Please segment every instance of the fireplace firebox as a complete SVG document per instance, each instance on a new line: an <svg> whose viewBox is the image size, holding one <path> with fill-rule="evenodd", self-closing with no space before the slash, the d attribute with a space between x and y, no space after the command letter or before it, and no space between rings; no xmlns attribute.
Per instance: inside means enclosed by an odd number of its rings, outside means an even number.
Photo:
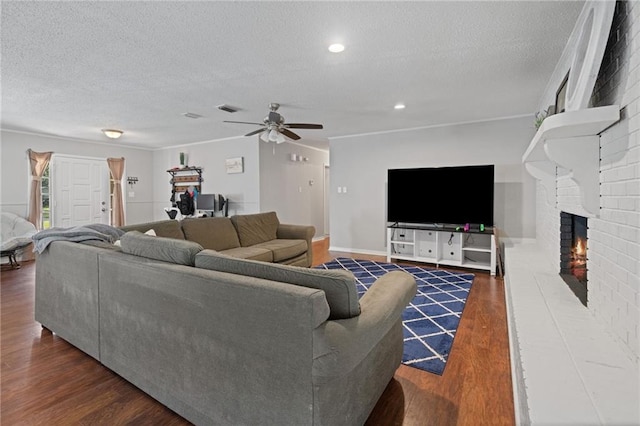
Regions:
<svg viewBox="0 0 640 426"><path fill-rule="evenodd" d="M587 306L587 238L587 218L582 216L564 212L560 212L560 275L584 306Z"/></svg>

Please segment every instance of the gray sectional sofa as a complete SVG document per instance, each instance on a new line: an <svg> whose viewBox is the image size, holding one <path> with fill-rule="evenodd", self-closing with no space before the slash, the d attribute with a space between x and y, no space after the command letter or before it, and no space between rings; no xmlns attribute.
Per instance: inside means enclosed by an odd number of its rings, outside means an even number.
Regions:
<svg viewBox="0 0 640 426"><path fill-rule="evenodd" d="M102 244L55 241L36 257L35 320L188 420L199 425L363 425L400 363L403 351L402 312L416 293L416 282L410 274L396 271L382 276L358 301L354 277L349 271L328 271L232 256L238 247L215 250L197 234L185 231L188 239L144 235L145 224L122 235L119 248ZM159 235L173 226L163 221L152 228ZM217 226L219 221L207 221Z"/></svg>
<svg viewBox="0 0 640 426"><path fill-rule="evenodd" d="M151 222L126 226L119 228L125 231L130 231L134 230L144 232L153 229L157 236L193 241L199 244L206 249L210 249L239 258L307 267L311 266L313 260L312 249L312 239L315 233L315 227L304 225L281 224L275 211L255 214L237 215L229 217L190 218L180 221L170 220Z"/></svg>

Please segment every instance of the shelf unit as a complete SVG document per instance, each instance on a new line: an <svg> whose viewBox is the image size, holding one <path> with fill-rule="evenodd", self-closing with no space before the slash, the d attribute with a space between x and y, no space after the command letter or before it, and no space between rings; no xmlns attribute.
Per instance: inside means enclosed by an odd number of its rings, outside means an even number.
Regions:
<svg viewBox="0 0 640 426"><path fill-rule="evenodd" d="M496 245L494 233L492 228L487 228L483 231L470 231L466 232L444 227L439 228L413 225L393 225L387 227L387 263L393 259L435 264L437 266L451 266L463 268L477 269L489 271L491 275L495 275L496 269Z"/></svg>
<svg viewBox="0 0 640 426"><path fill-rule="evenodd" d="M171 200L175 207L176 194L184 193L191 185L196 189L198 193L201 193L201 188L203 180L202 176L203 168L201 167L186 167L182 168L177 168L166 170L171 176L170 184L172 185L172 193Z"/></svg>

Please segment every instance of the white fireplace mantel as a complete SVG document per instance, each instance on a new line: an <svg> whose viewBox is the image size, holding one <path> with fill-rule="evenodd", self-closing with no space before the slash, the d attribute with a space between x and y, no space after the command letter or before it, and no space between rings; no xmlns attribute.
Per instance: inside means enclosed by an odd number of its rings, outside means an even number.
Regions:
<svg viewBox="0 0 640 426"><path fill-rule="evenodd" d="M618 105L612 105L564 112L547 117L542 123L523 156L522 160L530 174L541 182L550 198L555 197L556 176L567 174L578 186L580 191L582 206L587 212L597 216L599 211L599 134L620 119L620 109Z"/></svg>

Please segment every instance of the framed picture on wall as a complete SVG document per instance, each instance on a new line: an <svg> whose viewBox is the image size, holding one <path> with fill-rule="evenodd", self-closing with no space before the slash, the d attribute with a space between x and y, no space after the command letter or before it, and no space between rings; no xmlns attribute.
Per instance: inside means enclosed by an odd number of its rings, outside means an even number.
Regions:
<svg viewBox="0 0 640 426"><path fill-rule="evenodd" d="M570 70L568 71L563 80L556 93L555 109L555 113L560 113L565 111L566 96L567 88L567 84Z"/></svg>
<svg viewBox="0 0 640 426"><path fill-rule="evenodd" d="M243 173L243 157L235 157L237 158L233 158L227 159L225 161L226 171L228 174L239 173Z"/></svg>

